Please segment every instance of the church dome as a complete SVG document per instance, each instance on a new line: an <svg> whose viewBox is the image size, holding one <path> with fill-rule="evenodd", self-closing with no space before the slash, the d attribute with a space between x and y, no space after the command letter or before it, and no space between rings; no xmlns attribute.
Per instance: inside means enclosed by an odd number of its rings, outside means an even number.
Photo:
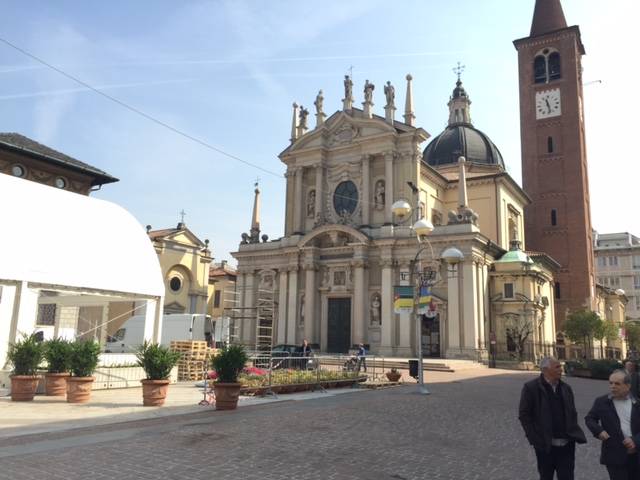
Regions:
<svg viewBox="0 0 640 480"><path fill-rule="evenodd" d="M498 165L504 169L504 161L501 154L495 144L490 140L488 136L473 126L470 117L470 108L471 102L467 93L463 87L459 78L448 104L450 111L448 127L439 135L434 138L425 149L423 155L423 161L434 167L453 164L457 164L459 156L464 156L467 162L490 165Z"/></svg>
<svg viewBox="0 0 640 480"><path fill-rule="evenodd" d="M467 162L482 164L498 165L504 168L504 161L498 149L486 134L476 129L470 124L457 124L449 126L439 135L434 138L425 149L423 155L423 161L434 167L450 164L457 164L459 156L464 156Z"/></svg>

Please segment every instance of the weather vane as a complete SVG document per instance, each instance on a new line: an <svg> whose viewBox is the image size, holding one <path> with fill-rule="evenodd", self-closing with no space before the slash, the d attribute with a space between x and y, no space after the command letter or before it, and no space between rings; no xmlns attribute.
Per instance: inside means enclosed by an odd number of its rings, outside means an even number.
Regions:
<svg viewBox="0 0 640 480"><path fill-rule="evenodd" d="M260 177L256 177L255 183L254 186L257 187L258 187L260 179Z"/></svg>
<svg viewBox="0 0 640 480"><path fill-rule="evenodd" d="M186 215L186 213L183 208L179 213L179 214L181 217L181 223L184 223L184 218Z"/></svg>
<svg viewBox="0 0 640 480"><path fill-rule="evenodd" d="M457 75L458 82L459 80L460 82L461 75L463 71L464 71L466 67L465 65L460 65L462 64L458 61L456 67L451 70Z"/></svg>

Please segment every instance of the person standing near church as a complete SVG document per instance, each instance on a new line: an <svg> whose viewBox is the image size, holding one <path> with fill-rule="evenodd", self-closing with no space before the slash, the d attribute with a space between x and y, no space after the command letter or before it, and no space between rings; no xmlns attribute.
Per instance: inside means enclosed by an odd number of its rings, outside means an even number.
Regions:
<svg viewBox="0 0 640 480"><path fill-rule="evenodd" d="M357 354L358 364L357 368L358 372L362 368L365 373L367 371L366 360L366 350L364 346L364 344L360 343L358 349Z"/></svg>
<svg viewBox="0 0 640 480"><path fill-rule="evenodd" d="M573 392L570 386L561 380L562 366L558 360L552 357L544 357L540 363L541 375L525 384L522 390L519 407L519 419L529 442L535 450L540 480L553 480L555 472L558 480L574 480L575 458L575 443L586 444L586 436L578 424Z"/></svg>
<svg viewBox="0 0 640 480"><path fill-rule="evenodd" d="M640 472L640 458L638 452L640 445L640 405L637 399L630 394L631 380L627 372L623 370L616 370L609 377L610 394L599 397L595 400L593 406L585 418L586 425L594 436L602 442L600 463L606 466L611 480L635 480L639 478Z"/></svg>

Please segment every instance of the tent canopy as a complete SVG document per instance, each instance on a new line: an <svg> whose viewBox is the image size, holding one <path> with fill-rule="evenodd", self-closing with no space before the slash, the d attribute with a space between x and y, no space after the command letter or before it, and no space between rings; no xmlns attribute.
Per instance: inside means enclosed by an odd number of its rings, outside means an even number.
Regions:
<svg viewBox="0 0 640 480"><path fill-rule="evenodd" d="M164 284L158 257L144 229L130 213L116 204L58 189L31 181L0 174L0 223L2 230L0 237L0 279L24 281L84 289L92 289L158 297L164 296Z"/></svg>

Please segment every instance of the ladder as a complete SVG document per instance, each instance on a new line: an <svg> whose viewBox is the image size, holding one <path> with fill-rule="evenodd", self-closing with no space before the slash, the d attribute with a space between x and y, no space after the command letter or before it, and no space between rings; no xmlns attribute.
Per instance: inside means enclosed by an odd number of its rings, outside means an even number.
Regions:
<svg viewBox="0 0 640 480"><path fill-rule="evenodd" d="M258 291L256 306L256 325L255 348L256 352L271 352L273 346L274 328L276 315L277 303L275 299L275 289L260 287Z"/></svg>

